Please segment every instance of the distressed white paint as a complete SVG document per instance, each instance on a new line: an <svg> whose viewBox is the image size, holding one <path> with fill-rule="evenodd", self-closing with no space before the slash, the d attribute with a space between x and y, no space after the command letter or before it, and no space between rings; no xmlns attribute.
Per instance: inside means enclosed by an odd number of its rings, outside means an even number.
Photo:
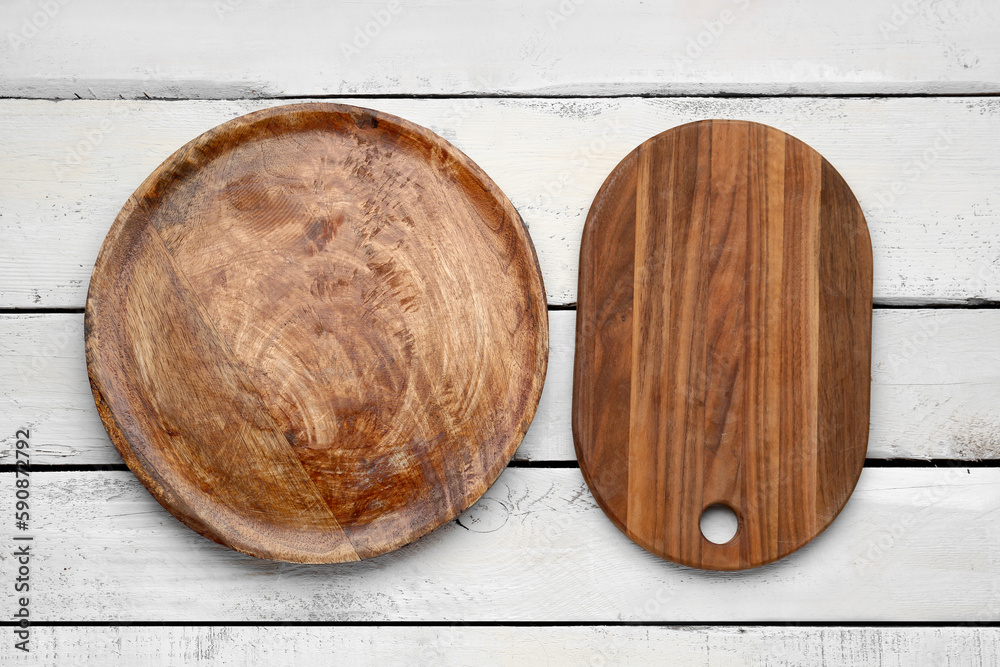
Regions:
<svg viewBox="0 0 1000 667"><path fill-rule="evenodd" d="M678 665L708 667L795 667L822 664L828 667L940 665L996 665L1000 660L1000 629L969 627L948 628L794 627L622 627L618 626L484 627L458 625L453 627L400 626L303 627L39 627L32 629L33 664L60 667L69 664L162 664L222 666L348 664L371 667L426 665L438 667L478 665Z"/></svg>
<svg viewBox="0 0 1000 667"><path fill-rule="evenodd" d="M0 69L0 95L53 98L125 97L214 98L332 94L434 94L501 93L536 94L888 93L995 92L1000 89L1000 16L993 0L845 0L826 4L797 0L684 0L676 2L586 2L582 0L506 0L484 3L449 0L285 3L257 0L176 1L136 0L125 10L115 0L9 0L0 5Z"/></svg>
<svg viewBox="0 0 1000 667"><path fill-rule="evenodd" d="M541 264L551 304L575 302L580 237L587 210L602 181L623 156L648 137L675 125L701 118L732 117L761 121L795 134L825 155L847 180L866 211L874 245L876 301L883 303L1000 299L1000 195L994 186L1000 179L1000 98L832 99L797 98L739 99L570 99L352 100L414 120L442 134L480 164L510 197L528 224ZM0 264L0 307L82 307L93 262L109 226L126 198L163 159L196 135L228 119L277 102L273 101L179 101L173 102L0 100L0 130L5 154L0 163L0 236L5 258Z"/></svg>
<svg viewBox="0 0 1000 667"><path fill-rule="evenodd" d="M642 550L616 529L594 502L578 469L512 468L462 517L401 550L365 562L326 566L283 564L244 556L201 537L169 516L128 472L36 472L32 475L33 609L35 620L154 620L499 621L654 621L658 622L873 621L1000 621L1000 469L866 469L849 503L830 529L783 561L742 573L705 572L673 565ZM0 492L11 497L13 473L0 473ZM10 610L14 590L5 586L0 605ZM4 572L11 568L9 551L0 552Z"/></svg>
<svg viewBox="0 0 1000 667"><path fill-rule="evenodd" d="M630 543L597 511L576 470L511 469L463 521L472 531L453 523L400 552L370 562L332 568L279 565L238 556L179 527L126 473L35 473L37 612L49 619L577 620L998 620L999 581L998 470L868 470L847 510L827 534L788 560L739 576L701 573L659 562ZM296 4L249 0L114 3L109 0L14 0L0 4L0 96L207 99L289 95L467 94L592 95L742 93L987 93L1000 91L1000 5L990 0L854 0L838 3L768 0L600 3L574 1L469 3L441 0L390 8L387 2ZM470 99L449 100L353 100L427 124L467 152L497 180L530 224L552 303L574 302L578 243L586 210L602 179L629 149L655 132L698 117L748 117L793 132L822 152L843 173L866 209L875 246L876 298L882 304L1000 298L1000 197L1000 104L994 99ZM999 629L985 628L342 627L277 628L34 627L34 663L222 664L350 662L360 664L617 664L998 664ZM94 256L116 211L143 177L180 144L221 121L276 102L59 103L0 100L0 307L81 307ZM998 324L994 312L876 312L870 456L995 457L998 451ZM83 369L80 316L0 317L0 426L4 435L32 423L36 463L117 463L96 416ZM552 313L552 365L539 413L518 458L572 459L569 419L573 314ZM343 51L374 17L384 24L358 54ZM9 498L12 475L2 474L0 492Z"/></svg>
<svg viewBox="0 0 1000 667"><path fill-rule="evenodd" d="M870 458L930 458L963 459L1000 458L1000 323L1000 310L878 310L874 312ZM98 418L87 378L83 345L82 314L0 315L0 463L11 461L15 429L31 427L36 449L35 460L38 464L98 464L121 463ZM571 410L575 311L551 311L550 316L550 358L546 382L536 417L516 456L520 460L575 460L571 428Z"/></svg>

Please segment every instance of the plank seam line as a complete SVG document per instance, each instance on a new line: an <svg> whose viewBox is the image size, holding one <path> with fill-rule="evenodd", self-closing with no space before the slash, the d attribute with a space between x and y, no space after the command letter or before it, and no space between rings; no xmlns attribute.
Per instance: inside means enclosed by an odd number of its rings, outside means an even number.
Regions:
<svg viewBox="0 0 1000 667"><path fill-rule="evenodd" d="M873 305L873 310L993 310L1000 309L1000 300L993 300L970 298L963 301L924 302L896 304L876 301ZM85 314L85 307L42 307L38 308L0 307L0 315L35 315L58 314ZM548 312L574 312L578 309L576 301L565 304L552 303L547 305Z"/></svg>
<svg viewBox="0 0 1000 667"><path fill-rule="evenodd" d="M0 314L19 315L35 315L58 314L85 314L85 308L81 307L51 308L32 308L0 308Z"/></svg>
<svg viewBox="0 0 1000 667"><path fill-rule="evenodd" d="M757 621L672 621L668 622L650 621L500 621L296 621L265 621L34 621L30 624L35 627L285 627L449 627L470 627L474 628L505 627L529 628L534 627L647 627L670 628L701 627L746 627L857 628L1000 628L1000 621ZM13 627L18 625L13 621L1 621L0 626Z"/></svg>
<svg viewBox="0 0 1000 667"><path fill-rule="evenodd" d="M57 102L70 101L152 101L175 102L195 101L204 102L249 101L380 99L427 100L476 99L541 99L558 100L581 99L666 99L687 98L710 99L764 99L768 98L809 99L858 99L991 98L1000 96L1000 90L963 93L787 93L661 93L603 94L597 93L559 94L522 92L487 93L479 92L457 93L377 93L363 94L359 93L230 97L176 97L150 96L144 93L142 97L102 97L84 98L73 93L74 97L29 97L14 95L0 96L0 100L24 100ZM123 79L126 84L135 82Z"/></svg>
<svg viewBox="0 0 1000 667"><path fill-rule="evenodd" d="M951 459L903 459L866 459L864 467L873 469L886 468L955 469L968 468L1000 468L1000 458L994 459L963 460ZM129 468L124 463L118 464L33 464L30 471L39 473L70 472L128 472ZM513 460L506 467L525 469L579 469L577 460ZM11 464L0 464L0 473L15 473L15 466Z"/></svg>

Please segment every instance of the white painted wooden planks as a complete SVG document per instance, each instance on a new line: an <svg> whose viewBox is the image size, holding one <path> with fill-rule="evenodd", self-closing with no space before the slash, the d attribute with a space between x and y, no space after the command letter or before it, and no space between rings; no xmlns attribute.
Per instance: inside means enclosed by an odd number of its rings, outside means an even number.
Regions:
<svg viewBox="0 0 1000 667"><path fill-rule="evenodd" d="M67 664L160 664L229 666L342 664L379 667L390 666L433 665L437 667L498 664L511 665L701 665L707 667L795 667L820 663L828 667L940 665L995 665L1000 663L1000 628L955 627L945 628L744 627L690 628L668 627L481 627L477 626L431 627L381 626L323 627L118 627L36 627L33 639L36 664L60 667Z"/></svg>
<svg viewBox="0 0 1000 667"><path fill-rule="evenodd" d="M164 511L129 472L37 472L32 475L32 617L49 621L242 621L246 620L415 621L765 622L770 621L1000 621L1000 469L866 469L851 500L832 527L800 551L777 563L742 573L702 572L677 566L648 554L619 532L594 503L578 469L511 468L465 515L405 548L370 561L332 566L282 564L243 556L195 534ZM8 497L14 474L2 473L0 487ZM5 608L11 608L11 589L4 592ZM10 555L5 550L0 557L8 570Z"/></svg>
<svg viewBox="0 0 1000 667"><path fill-rule="evenodd" d="M292 11L281 3L231 0L210 3L138 1L125 10L111 1L15 0L0 5L0 96L217 98L310 94L446 94L923 93L1000 92L999 5L991 0L859 0L823 5L796 0L659 3L423 3L400 10L386 1L335 6L313 0ZM171 618L201 620L201 604L229 619L306 615L311 618L409 617L502 620L504 609L542 621L583 612L643 621L647 607L662 614L657 582L676 581L670 601L695 621L720 611L720 595L738 590L733 618L762 621L761 611L826 621L847 618L958 618L971 609L997 620L996 470L868 470L848 514L800 560L740 579L704 577L643 559L591 506L566 500L582 488L574 470L509 470L487 500L467 517L470 527L487 526L506 510L511 516L497 532L479 536L453 525L398 555L351 571L249 564L178 527L125 473L36 474L48 519L41 546L46 605L65 606L65 618L124 618L164 597ZM683 121L712 116L752 118L791 131L821 149L846 176L869 215L876 252L876 298L882 304L1000 298L997 179L1000 174L1000 122L996 100L978 99L792 100L355 100L426 124L456 142L499 181L532 227L553 304L575 301L576 251L585 211L602 178L624 153L651 134ZM129 663L231 664L370 660L372 664L590 663L763 664L998 664L998 628L755 628L569 627L97 628L34 627L37 663L102 663L119 650ZM272 102L109 106L0 101L0 251L0 307L81 307L94 255L116 211L143 177L180 144L218 122ZM875 313L872 455L971 458L997 455L997 323L993 312ZM36 420L50 453L37 452L36 463L117 463L94 412L83 370L79 315L0 319L0 418ZM553 365L540 413L518 457L571 458L568 424L572 316L553 315ZM829 573L817 564L817 549L860 549L853 575L841 559ZM365 27L377 34L355 54L342 52ZM8 376L27 361L39 365L28 379ZM137 572L140 591L123 592ZM0 475L0 489L8 493L11 475Z"/></svg>
<svg viewBox="0 0 1000 667"><path fill-rule="evenodd" d="M825 155L844 176L866 210L875 252L875 299L882 304L1000 299L1000 198L994 186L1000 179L1000 98L822 99L809 98L671 99L386 99L349 101L397 114L436 130L466 152L492 176L512 200L529 226L552 305L575 302L580 237L587 210L602 181L623 156L643 140L670 127L699 118L732 117L761 121L795 134ZM110 224L129 195L163 159L196 135L230 118L282 101L64 101L0 100L0 129L5 151L0 166L0 240L6 257L0 265L0 308L82 307L93 262Z"/></svg>
<svg viewBox="0 0 1000 667"><path fill-rule="evenodd" d="M1000 458L1000 341L1000 310L877 310L874 314L870 458L928 458L969 460ZM121 464L121 459L109 441L95 409L87 377L83 345L82 314L49 314L45 315L0 315L0 463L12 461L15 429L25 427L32 428L35 464ZM572 368L575 326L575 311L551 311L550 316L550 359L546 383L536 416L516 456L518 460L575 460L571 429Z"/></svg>
<svg viewBox="0 0 1000 667"><path fill-rule="evenodd" d="M115 0L14 0L0 4L0 25L4 25L0 95L49 98L104 97L230 98L278 95L524 93L540 94L871 93L964 93L1000 91L1000 16L993 0L845 0L835 3L807 3L796 0L724 0L663 3L506 0L502 2L473 3L450 0L332 3L316 0L289 5L258 0L219 0L215 2L131 2L127 12Z"/></svg>

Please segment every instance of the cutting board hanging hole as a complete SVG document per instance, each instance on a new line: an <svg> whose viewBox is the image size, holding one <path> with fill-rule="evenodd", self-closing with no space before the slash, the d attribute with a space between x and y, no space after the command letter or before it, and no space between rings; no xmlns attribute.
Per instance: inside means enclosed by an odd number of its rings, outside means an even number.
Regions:
<svg viewBox="0 0 1000 667"><path fill-rule="evenodd" d="M700 520L700 529L703 537L710 542L717 545L724 545L733 541L738 533L740 526L740 519L733 509L724 504L718 503L708 506L702 513Z"/></svg>

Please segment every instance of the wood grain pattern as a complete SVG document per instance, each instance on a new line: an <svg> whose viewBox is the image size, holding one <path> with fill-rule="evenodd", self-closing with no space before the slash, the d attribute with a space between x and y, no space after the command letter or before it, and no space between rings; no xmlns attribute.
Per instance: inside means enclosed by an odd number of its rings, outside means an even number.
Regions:
<svg viewBox="0 0 1000 667"><path fill-rule="evenodd" d="M667 627L549 626L536 627L428 626L261 627L218 625L187 627L170 626L50 627L39 633L33 651L37 653L36 664L58 666L70 663L107 663L109 655L122 662L139 665L172 664L243 667L248 664L317 664L343 657L358 666L414 665L457 666L494 664L523 665L685 664L706 667L740 667L751 664L772 667L800 667L804 664L821 664L825 667L852 667L862 664L886 667L908 667L915 664L947 665L952 664L993 665L1000 663L1000 627L782 627L726 626L715 628Z"/></svg>
<svg viewBox="0 0 1000 667"><path fill-rule="evenodd" d="M1000 309L877 309L873 311L871 418L867 459L950 459L971 461L1000 458L1000 416L994 407L1000 403L1000 329ZM93 397L88 381L83 340L83 314L70 313L34 314L0 314L0 414L6 418L6 432L0 424L0 462L10 464L15 458L16 428L30 427L33 437L32 465L108 465L122 462L93 407ZM574 346L576 311L559 310L549 312L549 357L545 383L533 421L513 460L528 461L576 461L571 425Z"/></svg>
<svg viewBox="0 0 1000 667"><path fill-rule="evenodd" d="M40 6L32 0L0 2L0 25L8 26L0 59L0 97L87 98L237 98L332 95L551 95L886 94L995 93L1000 91L1000 16L994 0L847 0L804 7L798 0L725 0L652 3L635 0L602 3L567 0L540 3L529 0L471 3L460 0L365 0L347 3L300 0L292 13L281 3L226 0L172 4L167 11L158 0L135 0L135 12L122 13L118 2L103 0ZM468 30L469 26L488 26L490 30Z"/></svg>
<svg viewBox="0 0 1000 667"><path fill-rule="evenodd" d="M1000 200L986 184L1000 183L1000 97L826 98L753 98L475 99L348 99L348 103L377 108L437 131L478 163L510 198L529 227L552 306L577 303L579 245L588 208L606 176L636 145L664 129L702 118L741 118L783 128L809 144L836 165L861 202L872 236L875 259L875 301L880 305L968 304L1000 299ZM225 121L288 100L159 101L61 101L0 99L0 135L5 137L6 156L0 163L0 239L8 251L0 265L0 308L83 308L92 265L111 222L135 187L180 144Z"/></svg>
<svg viewBox="0 0 1000 667"><path fill-rule="evenodd" d="M303 562L337 562L374 556L414 540L469 507L497 477L518 446L536 409L546 368L548 339L545 294L531 241L515 209L491 180L470 160L437 135L393 116L344 105L307 103L257 112L218 126L181 148L146 180L121 211L99 255L90 286L85 320L87 358L93 392L105 426L125 461L158 500L189 527L236 550L262 557Z"/></svg>
<svg viewBox="0 0 1000 667"><path fill-rule="evenodd" d="M619 528L647 550L681 564L711 569L740 569L758 566L792 553L827 527L849 498L863 466L868 438L871 338L872 250L862 211L843 179L818 153L791 136L761 124L738 121L700 121L675 128L646 141L621 162L598 193L585 226L581 257L574 394L574 437L581 468L599 503ZM736 536L724 545L715 545L700 534L701 512L716 503L732 508L740 521Z"/></svg>

